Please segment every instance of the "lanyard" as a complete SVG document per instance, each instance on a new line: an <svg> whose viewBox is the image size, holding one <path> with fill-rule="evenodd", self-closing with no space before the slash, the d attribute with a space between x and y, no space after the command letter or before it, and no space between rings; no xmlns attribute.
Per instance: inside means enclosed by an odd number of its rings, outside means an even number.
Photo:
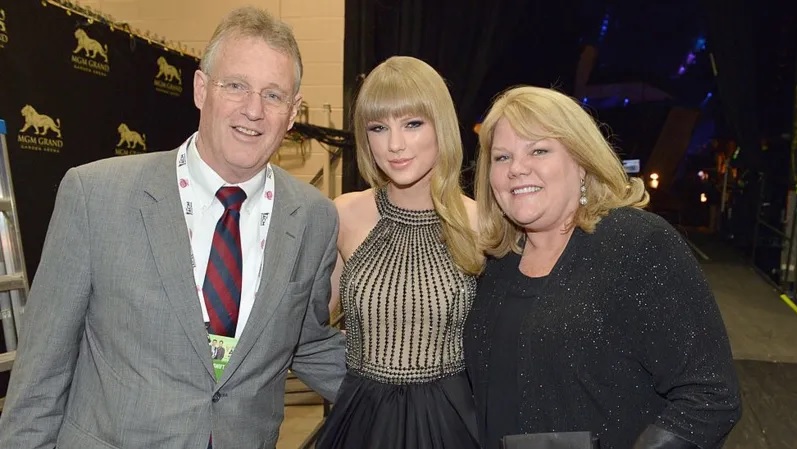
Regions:
<svg viewBox="0 0 797 449"><path fill-rule="evenodd" d="M178 150L176 168L178 187L190 241L191 258L196 288L200 301L204 322L209 322L209 317L202 291L202 286L204 282L203 276L199 273L194 256L194 249L197 242L193 241L194 208L193 206L195 198L194 194L193 183L187 163L187 150L195 136L191 136ZM257 294L261 282L264 260L264 250L274 203L275 182L272 168L269 163L266 167L265 185L260 202L260 214L258 236L258 241L260 246L257 276L253 295Z"/></svg>

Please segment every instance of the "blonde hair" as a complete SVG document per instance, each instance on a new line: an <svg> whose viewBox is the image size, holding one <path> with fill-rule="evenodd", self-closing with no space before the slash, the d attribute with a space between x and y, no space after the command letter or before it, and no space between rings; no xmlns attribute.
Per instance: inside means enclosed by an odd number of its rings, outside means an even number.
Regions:
<svg viewBox="0 0 797 449"><path fill-rule="evenodd" d="M531 140L548 138L555 139L567 148L570 155L585 172L586 205L579 206L570 225L591 233L600 219L613 209L628 206L642 208L648 204L649 196L641 179L628 177L617 155L601 132L595 120L573 99L552 89L529 86L510 88L496 98L479 131L479 148L476 178L476 199L479 212L481 245L487 254L500 257L511 251L521 252L520 244L523 230L506 218L496 201L490 184L491 152L493 135L497 122L503 118L520 137Z"/></svg>
<svg viewBox="0 0 797 449"><path fill-rule="evenodd" d="M204 73L209 74L213 68L221 42L229 38L244 37L253 37L261 39L275 50L292 58L295 66L294 96L298 92L303 72L303 67L299 48L291 28L285 23L276 19L267 11L250 6L236 9L225 16L216 28L210 40L203 53L200 63L200 68Z"/></svg>
<svg viewBox="0 0 797 449"><path fill-rule="evenodd" d="M442 235L455 265L466 274L475 275L481 273L484 263L484 257L478 247L475 236L470 226L463 199L463 193L460 183L460 174L462 162L462 147L458 121L451 96L443 79L431 66L416 58L397 56L388 59L372 70L363 83L356 101L353 118L358 167L361 175L375 189L386 185L391 181L375 162L367 137L367 124L371 121L417 114L434 124L438 149L438 158L431 176L431 197L436 211L442 222Z"/></svg>

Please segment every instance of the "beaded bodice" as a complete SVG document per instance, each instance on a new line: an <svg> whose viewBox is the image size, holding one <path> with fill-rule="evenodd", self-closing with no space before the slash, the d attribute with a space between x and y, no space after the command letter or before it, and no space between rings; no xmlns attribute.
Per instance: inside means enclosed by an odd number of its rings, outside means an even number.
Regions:
<svg viewBox="0 0 797 449"><path fill-rule="evenodd" d="M476 280L456 268L442 239L440 219L434 210L416 211L402 209L389 202L386 191L383 187L375 192L377 207L380 217L376 225L347 261L341 274L340 291L347 322L347 365L360 375L382 382L397 384L426 382L460 372L464 369L462 342L463 325L475 294Z"/></svg>

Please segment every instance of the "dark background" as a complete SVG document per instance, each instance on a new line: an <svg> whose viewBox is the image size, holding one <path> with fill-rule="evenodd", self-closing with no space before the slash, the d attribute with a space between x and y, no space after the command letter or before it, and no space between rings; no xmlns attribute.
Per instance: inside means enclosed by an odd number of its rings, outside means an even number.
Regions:
<svg viewBox="0 0 797 449"><path fill-rule="evenodd" d="M795 68L797 41L797 3L792 0L651 0L642 2L629 0L502 1L444 0L346 0L344 106L348 115L361 78L380 62L394 54L419 57L438 69L448 83L461 121L465 158L463 182L470 185L477 141L473 128L498 92L520 83L556 88L585 101L585 107L605 125L606 133L623 158L642 160L642 177L654 171L667 174L651 206L672 212L687 224L705 224L708 204L699 204L699 193L707 193L710 205L719 202L718 157L732 156L727 205L734 213L723 222L724 231L742 246L751 245L754 216L763 189L773 217L784 211L787 193L793 186L791 142L794 134ZM352 151L344 156L344 192L363 188ZM676 142L666 126L689 137L688 141ZM584 52L595 54L594 64L579 63ZM709 180L700 180L696 173L702 169L711 174Z"/></svg>

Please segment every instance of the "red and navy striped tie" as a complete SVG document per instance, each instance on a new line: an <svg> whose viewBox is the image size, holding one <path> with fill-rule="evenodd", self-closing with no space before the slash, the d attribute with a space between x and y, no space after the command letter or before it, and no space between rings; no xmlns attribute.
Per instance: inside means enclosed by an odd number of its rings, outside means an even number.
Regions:
<svg viewBox="0 0 797 449"><path fill-rule="evenodd" d="M246 198L246 194L240 187L222 187L217 191L216 196L221 202L225 210L218 222L215 229L203 287L203 292L210 323L209 332L217 335L234 337L237 325L242 283L242 258L240 228L240 211L242 204Z"/></svg>

